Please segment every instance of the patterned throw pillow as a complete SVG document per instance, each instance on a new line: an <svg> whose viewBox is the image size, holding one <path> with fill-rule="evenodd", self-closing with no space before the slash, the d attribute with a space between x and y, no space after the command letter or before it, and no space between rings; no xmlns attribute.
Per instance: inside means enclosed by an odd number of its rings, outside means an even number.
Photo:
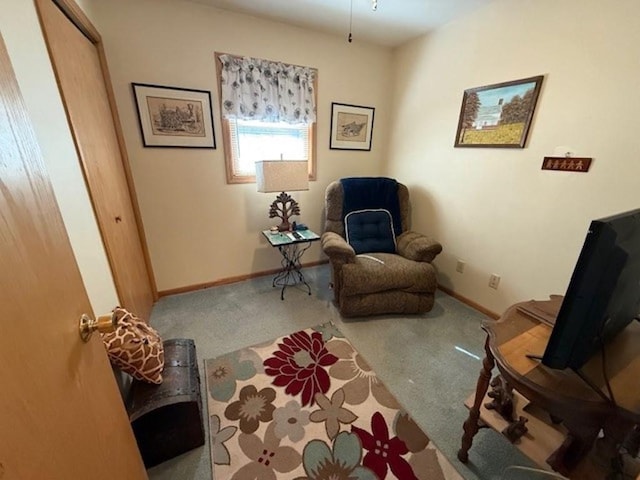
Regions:
<svg viewBox="0 0 640 480"><path fill-rule="evenodd" d="M345 234L347 242L354 248L356 254L377 252L378 253L396 253L396 242L392 219L390 212L385 209L368 209L350 212L345 217Z"/></svg>
<svg viewBox="0 0 640 480"><path fill-rule="evenodd" d="M114 332L102 334L102 338L111 362L125 372L139 380L159 385L163 381L162 374L164 367L164 351L162 341L156 330L123 308L117 307L113 311L117 319L117 326Z"/></svg>

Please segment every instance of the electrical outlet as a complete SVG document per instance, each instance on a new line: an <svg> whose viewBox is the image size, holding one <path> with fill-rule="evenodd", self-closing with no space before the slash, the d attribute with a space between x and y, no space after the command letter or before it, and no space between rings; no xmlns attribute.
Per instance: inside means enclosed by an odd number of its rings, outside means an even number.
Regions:
<svg viewBox="0 0 640 480"><path fill-rule="evenodd" d="M459 273L463 273L465 268L465 262L459 259L458 260L456 266L456 271Z"/></svg>
<svg viewBox="0 0 640 480"><path fill-rule="evenodd" d="M499 276L495 274L491 274L490 276L489 283L489 287L493 288L494 289L498 289L498 287L500 280L500 276Z"/></svg>

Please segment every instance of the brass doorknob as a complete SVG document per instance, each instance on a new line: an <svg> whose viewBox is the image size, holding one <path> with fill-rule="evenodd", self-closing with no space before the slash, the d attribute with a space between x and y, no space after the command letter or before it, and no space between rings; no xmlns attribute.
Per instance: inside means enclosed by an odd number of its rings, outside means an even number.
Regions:
<svg viewBox="0 0 640 480"><path fill-rule="evenodd" d="M117 325L117 318L114 312L109 314L100 316L96 319L92 319L86 314L82 314L79 323L79 332L81 339L87 343L93 333L96 330L102 333L106 333L113 332Z"/></svg>

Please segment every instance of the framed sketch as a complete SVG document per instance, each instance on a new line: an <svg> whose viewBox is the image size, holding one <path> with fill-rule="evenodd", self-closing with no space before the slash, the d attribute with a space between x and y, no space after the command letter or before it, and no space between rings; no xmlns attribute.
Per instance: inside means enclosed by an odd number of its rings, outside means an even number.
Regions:
<svg viewBox="0 0 640 480"><path fill-rule="evenodd" d="M209 91L136 83L132 83L144 147L171 147L216 148L213 124L211 96Z"/></svg>
<svg viewBox="0 0 640 480"><path fill-rule="evenodd" d="M372 142L372 133L375 109L372 107L368 107L337 103L332 103L331 128L330 149L345 150L363 150L370 151Z"/></svg>
<svg viewBox="0 0 640 480"><path fill-rule="evenodd" d="M524 148L544 76L536 76L528 78L491 85L465 90L462 103L454 147L475 147Z"/></svg>

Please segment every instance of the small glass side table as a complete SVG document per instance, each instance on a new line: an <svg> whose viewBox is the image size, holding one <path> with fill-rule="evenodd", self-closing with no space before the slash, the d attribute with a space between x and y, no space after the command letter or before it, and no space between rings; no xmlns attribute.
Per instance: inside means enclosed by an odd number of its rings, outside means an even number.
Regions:
<svg viewBox="0 0 640 480"><path fill-rule="evenodd" d="M311 289L308 283L307 283L301 270L301 258L304 253L311 245L311 243L320 239L319 235L310 230L301 230L293 232L273 232L265 229L262 233L273 247L277 247L282 257L281 264L281 269L274 278L272 284L273 287L281 287L281 300L284 300L284 292L286 287L301 284L305 285L310 296L311 294ZM297 238L295 234L299 234Z"/></svg>

